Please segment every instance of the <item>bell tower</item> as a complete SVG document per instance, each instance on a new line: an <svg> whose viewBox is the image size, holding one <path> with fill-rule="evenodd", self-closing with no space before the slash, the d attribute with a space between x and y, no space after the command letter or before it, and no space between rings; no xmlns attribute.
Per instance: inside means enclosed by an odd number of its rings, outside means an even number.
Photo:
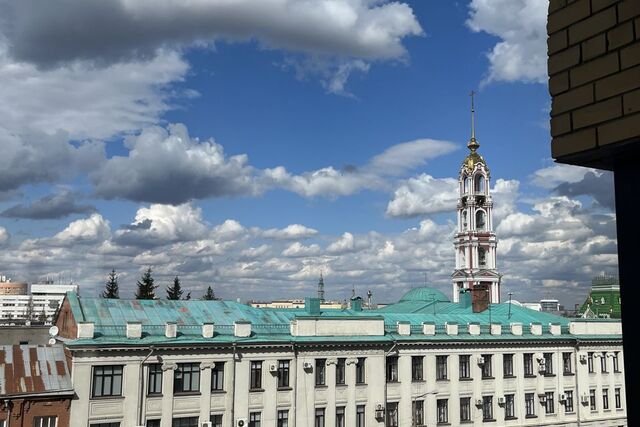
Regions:
<svg viewBox="0 0 640 427"><path fill-rule="evenodd" d="M459 173L459 195L457 207L458 228L454 237L455 257L455 269L452 275L453 301L458 303L460 291L470 289L487 289L490 303L500 303L500 276L497 271L496 260L496 251L497 241L493 227L492 212L493 204L490 192L490 174L488 166L483 158L477 151L480 146L475 136L474 110L474 92L471 91L471 136L467 145L470 152L464 160Z"/></svg>

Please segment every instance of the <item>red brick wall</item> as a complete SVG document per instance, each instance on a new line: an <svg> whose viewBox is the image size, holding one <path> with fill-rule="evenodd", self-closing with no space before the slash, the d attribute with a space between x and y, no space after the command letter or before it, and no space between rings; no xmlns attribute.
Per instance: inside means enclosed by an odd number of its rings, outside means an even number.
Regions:
<svg viewBox="0 0 640 427"><path fill-rule="evenodd" d="M10 416L9 422L7 427L33 427L34 417L43 416L58 416L57 427L68 427L71 401L69 398L57 398L59 399L41 400L30 400L16 399L11 401ZM6 420L9 415L9 411L3 407L0 411L0 420Z"/></svg>

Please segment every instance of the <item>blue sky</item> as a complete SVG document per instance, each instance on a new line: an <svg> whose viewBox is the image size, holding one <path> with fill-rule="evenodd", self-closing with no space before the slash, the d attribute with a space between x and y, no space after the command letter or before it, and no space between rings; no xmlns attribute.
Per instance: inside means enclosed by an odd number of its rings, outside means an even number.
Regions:
<svg viewBox="0 0 640 427"><path fill-rule="evenodd" d="M312 291L320 271L324 271L330 297L344 299L354 285L362 294L370 287L381 300L392 300L427 276L432 285L449 292L449 276L453 267L452 227L455 205L455 182L469 135L469 91L476 90L476 132L495 187L499 267L505 275L505 287L523 301L554 295L568 305L581 302L595 273L616 273L615 219L612 214L611 177L608 173L554 164L550 157L544 20L547 3L543 0L372 2L363 0L239 2L226 10L219 1L200 1L189 5L140 3L134 6L113 0L98 8L72 1L60 10L9 7L0 28L0 78L9 83L0 95L0 142L8 153L0 161L0 244L4 245L0 271L16 279L34 281L45 275L78 281L87 294L97 293L112 267L119 272L124 295L130 295L141 271L151 265L162 288L177 274L196 295L210 284L226 298L300 297Z"/></svg>

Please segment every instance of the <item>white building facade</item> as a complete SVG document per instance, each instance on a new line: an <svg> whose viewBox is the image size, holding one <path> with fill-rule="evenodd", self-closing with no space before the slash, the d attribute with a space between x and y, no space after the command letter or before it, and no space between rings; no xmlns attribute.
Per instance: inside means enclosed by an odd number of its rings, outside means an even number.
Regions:
<svg viewBox="0 0 640 427"><path fill-rule="evenodd" d="M66 292L78 292L78 285L74 284L61 284L45 283L43 284L32 284L30 288L30 294L0 295L0 324L23 323L27 321L36 321L51 322L62 302L65 296Z"/></svg>

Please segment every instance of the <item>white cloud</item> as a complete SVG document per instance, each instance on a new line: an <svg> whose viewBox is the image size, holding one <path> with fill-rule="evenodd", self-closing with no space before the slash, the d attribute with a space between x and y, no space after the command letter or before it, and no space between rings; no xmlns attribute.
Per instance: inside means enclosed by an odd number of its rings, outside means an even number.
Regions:
<svg viewBox="0 0 640 427"><path fill-rule="evenodd" d="M330 244L327 248L327 252L334 254L346 253L354 250L356 246L354 237L353 233L345 232L341 237Z"/></svg>
<svg viewBox="0 0 640 427"><path fill-rule="evenodd" d="M264 237L276 239L289 239L293 240L309 238L318 234L318 231L300 224L292 224L282 229L271 229L265 230L262 234Z"/></svg>
<svg viewBox="0 0 640 427"><path fill-rule="evenodd" d="M63 230L55 235L52 239L57 243L67 245L81 243L90 243L101 242L109 238L111 233L110 228L109 221L104 218L100 214L96 213L85 219L80 219L72 222Z"/></svg>
<svg viewBox="0 0 640 427"><path fill-rule="evenodd" d="M536 170L532 175L531 180L533 184L546 189L552 189L563 183L576 183L582 180L588 172L601 173L594 169L575 166L562 164L555 164L551 166Z"/></svg>
<svg viewBox="0 0 640 427"><path fill-rule="evenodd" d="M0 246L3 246L9 242L10 236L9 232L6 229L6 228L0 226Z"/></svg>
<svg viewBox="0 0 640 427"><path fill-rule="evenodd" d="M312 244L307 246L303 245L299 242L294 242L287 247L283 250L282 255L286 257L301 257L314 256L320 254L321 250L318 244Z"/></svg>
<svg viewBox="0 0 640 427"><path fill-rule="evenodd" d="M546 21L548 6L548 0L472 0L470 4L470 16L466 24L475 32L486 32L501 39L487 55L490 63L485 83L493 81L504 81L511 82L516 81L545 83L547 79Z"/></svg>
<svg viewBox="0 0 640 427"><path fill-rule="evenodd" d="M416 177L405 180L401 184L395 191L392 198L387 205L386 214L391 217L412 217L443 212L450 212L455 211L457 203L458 193L458 180L451 178L435 178L427 174L422 174Z"/></svg>

